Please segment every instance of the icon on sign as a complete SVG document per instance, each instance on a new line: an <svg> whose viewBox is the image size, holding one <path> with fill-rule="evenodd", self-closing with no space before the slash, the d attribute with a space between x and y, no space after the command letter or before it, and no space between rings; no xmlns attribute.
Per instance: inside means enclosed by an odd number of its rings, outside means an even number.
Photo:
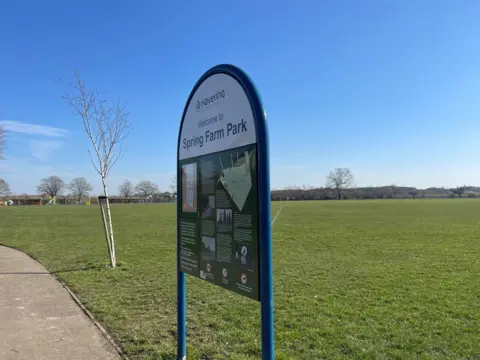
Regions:
<svg viewBox="0 0 480 360"><path fill-rule="evenodd" d="M228 274L228 272L226 268L223 268L222 273L224 278L226 278Z"/></svg>
<svg viewBox="0 0 480 360"><path fill-rule="evenodd" d="M210 274L211 270L211 265L208 263L207 262L206 268L207 272L209 272Z"/></svg>
<svg viewBox="0 0 480 360"><path fill-rule="evenodd" d="M252 250L250 245L242 244L238 244L238 242L235 246L235 256L237 264L241 267L249 269L252 269Z"/></svg>
<svg viewBox="0 0 480 360"><path fill-rule="evenodd" d="M247 282L247 275L243 273L241 276L241 280L242 284L246 284Z"/></svg>

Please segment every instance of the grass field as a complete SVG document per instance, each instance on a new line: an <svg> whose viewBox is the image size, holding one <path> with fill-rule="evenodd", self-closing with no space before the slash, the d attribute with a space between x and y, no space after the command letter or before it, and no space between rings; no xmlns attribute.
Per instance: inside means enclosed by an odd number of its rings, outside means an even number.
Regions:
<svg viewBox="0 0 480 360"><path fill-rule="evenodd" d="M480 359L480 200L443 200L359 201L287 203L273 227L273 241L276 347L276 359ZM1 243L17 247L38 258L67 282L87 307L108 330L132 359L175 359L176 323L176 283L175 260L176 246L175 205L119 205L112 207L119 267L115 270L105 269L107 256L99 209L95 206L20 207L0 208ZM188 277L188 359L260 359L259 304L197 279ZM272 214L276 213L281 204L274 202Z"/></svg>

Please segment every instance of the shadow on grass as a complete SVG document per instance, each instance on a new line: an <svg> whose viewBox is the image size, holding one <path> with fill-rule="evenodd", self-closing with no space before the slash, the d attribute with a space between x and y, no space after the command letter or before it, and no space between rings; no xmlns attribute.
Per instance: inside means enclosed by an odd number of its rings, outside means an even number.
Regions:
<svg viewBox="0 0 480 360"><path fill-rule="evenodd" d="M84 266L79 268L73 269L68 269L58 270L50 272L46 271L41 271L37 272L31 271L21 271L1 272L0 270L0 275L51 275L70 272L86 271L91 270L104 270L106 266L97 265L95 266L90 266L86 267Z"/></svg>
<svg viewBox="0 0 480 360"><path fill-rule="evenodd" d="M99 271L103 271L112 269L108 261L88 261L82 265L77 265L77 268L70 269L66 269L51 271L30 272L26 271L22 271L0 272L0 275L52 275L71 272L85 271L94 270ZM42 265L47 268L46 264L45 264L35 256L21 248L4 244L0 242L0 247L4 247L21 252ZM121 271L128 271L128 265L124 262L117 262L117 268Z"/></svg>

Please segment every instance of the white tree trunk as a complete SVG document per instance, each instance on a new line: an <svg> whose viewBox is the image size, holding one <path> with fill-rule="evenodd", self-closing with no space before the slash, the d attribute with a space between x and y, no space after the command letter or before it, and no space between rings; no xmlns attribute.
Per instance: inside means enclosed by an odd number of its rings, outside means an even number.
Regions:
<svg viewBox="0 0 480 360"><path fill-rule="evenodd" d="M112 254L111 250L111 246L109 238L109 234L106 217L104 209L102 202L99 203L99 204L101 211L102 220L104 228L105 236L109 257L111 262L112 257L111 254Z"/></svg>
<svg viewBox="0 0 480 360"><path fill-rule="evenodd" d="M108 190L106 182L106 178L103 178L102 181L104 189L104 193L106 198L107 218L108 229L110 245L110 260L112 268L116 268L116 263L115 246L113 228L112 224L111 213L108 196Z"/></svg>

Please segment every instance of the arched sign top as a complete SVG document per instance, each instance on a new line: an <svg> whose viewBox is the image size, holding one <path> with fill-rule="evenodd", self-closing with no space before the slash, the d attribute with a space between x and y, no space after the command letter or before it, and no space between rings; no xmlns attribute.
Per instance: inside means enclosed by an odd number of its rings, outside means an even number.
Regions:
<svg viewBox="0 0 480 360"><path fill-rule="evenodd" d="M195 85L187 101L180 126L178 145L178 160L182 160L235 148L256 143L258 138L258 132L266 133L265 114L258 93L249 77L240 69L232 65L218 65L206 72Z"/></svg>

